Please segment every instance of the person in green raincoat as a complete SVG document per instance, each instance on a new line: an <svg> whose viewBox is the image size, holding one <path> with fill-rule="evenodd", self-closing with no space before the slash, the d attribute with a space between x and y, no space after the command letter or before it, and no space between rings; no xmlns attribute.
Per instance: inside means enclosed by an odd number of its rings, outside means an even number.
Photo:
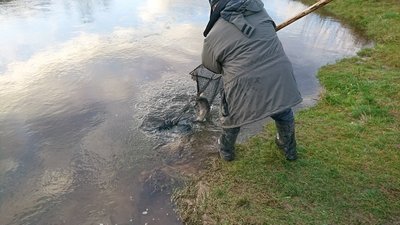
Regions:
<svg viewBox="0 0 400 225"><path fill-rule="evenodd" d="M281 43L275 31L275 24L266 11L262 0L210 0L211 7L210 20L204 32L205 36L202 55L202 65L217 74L222 74L223 86L221 108L221 123L223 131L219 140L219 151L222 158L227 161L233 160L235 156L234 144L242 126L259 121L270 116L275 122L277 129L276 143L284 152L287 160L297 160L294 114L291 108L302 101L293 72L292 65L285 53Z"/></svg>

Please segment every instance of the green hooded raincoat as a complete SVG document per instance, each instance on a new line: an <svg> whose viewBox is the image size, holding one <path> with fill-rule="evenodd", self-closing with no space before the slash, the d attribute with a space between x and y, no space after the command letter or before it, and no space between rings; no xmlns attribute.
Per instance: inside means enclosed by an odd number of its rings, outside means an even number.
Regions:
<svg viewBox="0 0 400 225"><path fill-rule="evenodd" d="M302 101L293 73L292 66L282 47L281 43L276 34L274 22L267 13L261 0L240 0L232 4L228 3L225 9L221 12L221 16L208 34L204 41L202 56L202 62L205 67L214 72L222 75L224 85L222 97L221 111L222 117L221 122L223 128L239 127L265 118L273 114L294 106Z"/></svg>

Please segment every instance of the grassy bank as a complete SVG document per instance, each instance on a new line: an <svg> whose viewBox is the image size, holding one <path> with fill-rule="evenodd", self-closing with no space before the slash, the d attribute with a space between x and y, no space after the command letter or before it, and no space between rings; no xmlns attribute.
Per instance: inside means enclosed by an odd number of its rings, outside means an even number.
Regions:
<svg viewBox="0 0 400 225"><path fill-rule="evenodd" d="M325 8L361 31L377 43L373 49L362 50L357 57L342 60L336 64L327 66L321 69L318 76L325 89L317 106L300 112L296 116L298 147L300 157L298 161L293 163L285 161L273 142L275 130L273 124L267 125L264 133L237 147L237 160L228 164L218 160L210 164L210 169L202 178L178 193L176 199L182 216L188 224L353 224L400 224L400 2L396 0L336 0Z"/></svg>

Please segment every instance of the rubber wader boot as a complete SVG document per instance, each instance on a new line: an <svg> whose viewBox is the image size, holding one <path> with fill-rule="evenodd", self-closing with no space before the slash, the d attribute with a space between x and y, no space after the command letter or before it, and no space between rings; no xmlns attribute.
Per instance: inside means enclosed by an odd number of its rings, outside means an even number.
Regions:
<svg viewBox="0 0 400 225"><path fill-rule="evenodd" d="M221 158L226 161L230 161L234 160L235 156L235 148L234 148L236 140L240 130L240 127L236 128L223 129L223 132L221 136L218 140L219 148L219 153Z"/></svg>
<svg viewBox="0 0 400 225"><path fill-rule="evenodd" d="M275 122L277 130L277 135L275 141L279 149L283 151L285 155L287 160L292 161L296 160L297 158L296 142L295 137L295 125L294 121L292 122L287 123L281 122Z"/></svg>

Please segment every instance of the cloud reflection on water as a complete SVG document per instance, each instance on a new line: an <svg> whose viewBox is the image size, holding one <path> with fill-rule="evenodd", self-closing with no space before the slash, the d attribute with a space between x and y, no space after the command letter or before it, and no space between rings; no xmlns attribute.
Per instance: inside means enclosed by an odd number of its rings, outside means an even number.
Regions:
<svg viewBox="0 0 400 225"><path fill-rule="evenodd" d="M150 29L139 30L130 28L116 28L114 32L104 35L85 33L66 42L55 45L33 55L29 60L13 62L6 73L0 76L0 86L8 88L1 89L0 121L15 121L1 124L0 137L3 146L9 146L13 150L5 153L9 161L25 167L4 168L25 178L18 181L25 184L8 191L6 197L12 196L12 192L25 197L21 198L10 198L1 206L7 214L22 221L38 218L53 206L53 199L60 198L74 189L83 186L92 179L94 183L112 192L105 195L91 196L92 200L102 202L122 197L113 193L110 186L115 182L117 174L125 169L116 170L118 163L124 163L124 160L115 160L128 152L139 161L141 155L146 155L152 148L145 149L145 142L141 136L129 137L138 131L129 131L132 118L131 100L136 97L141 85L159 77L167 72L178 75L187 73L186 69L197 64L190 65L198 55L201 45L201 37L192 38L192 34L201 32L196 27L189 25L180 25L169 29L162 33L155 33ZM64 185L66 190L58 188L51 183L42 187L42 175L48 179L71 183L75 186ZM157 88L146 89L148 97ZM145 101L146 95L140 94L141 101ZM20 127L24 128L18 134L15 129ZM12 187L17 184L11 183L3 184ZM18 146L16 142L27 144ZM52 169L64 172L55 173ZM5 216L0 221L7 221ZM91 175L91 171L95 171L95 175ZM50 176L57 175L54 179Z"/></svg>

